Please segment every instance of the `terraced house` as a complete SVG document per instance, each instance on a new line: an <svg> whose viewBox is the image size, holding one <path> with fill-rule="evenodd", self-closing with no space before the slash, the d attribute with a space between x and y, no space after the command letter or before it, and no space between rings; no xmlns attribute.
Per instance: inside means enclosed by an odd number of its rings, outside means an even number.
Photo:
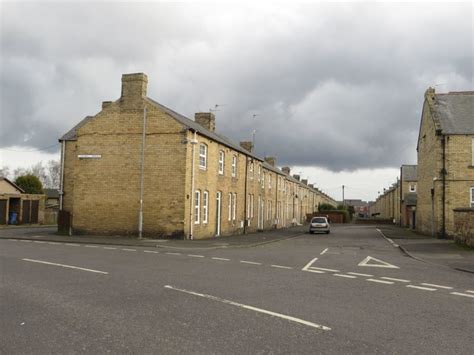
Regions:
<svg viewBox="0 0 474 355"><path fill-rule="evenodd" d="M147 75L140 73L123 75L121 97L117 100L103 102L101 111L94 116L87 117L65 134L60 140L62 147L61 211L60 228L66 228L72 233L135 234L182 237L199 239L266 229L286 227L304 222L307 214L316 210L319 202L335 203L332 199L298 177L291 177L289 168L278 169L274 158L268 157L264 159L256 155L250 142L237 144L217 133L215 115L210 112L196 113L193 121L147 97Z"/></svg>

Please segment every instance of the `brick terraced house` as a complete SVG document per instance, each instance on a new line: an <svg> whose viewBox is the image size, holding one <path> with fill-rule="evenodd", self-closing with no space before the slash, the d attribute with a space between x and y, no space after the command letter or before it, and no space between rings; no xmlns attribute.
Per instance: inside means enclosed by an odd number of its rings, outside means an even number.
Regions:
<svg viewBox="0 0 474 355"><path fill-rule="evenodd" d="M455 233L455 209L472 209L474 205L474 92L452 92L438 95L433 88L429 88L425 94L417 147L418 156L417 185L416 229L423 233L435 235L441 237L452 237ZM473 225L470 234L474 234Z"/></svg>
<svg viewBox="0 0 474 355"><path fill-rule="evenodd" d="M316 211L320 203L336 204L334 200L298 177L291 176L289 168L278 169L274 158L268 157L264 159L256 155L250 142L235 143L216 132L215 115L211 112L196 113L193 121L147 97L147 75L139 74L123 74L121 97L117 100L103 102L101 111L94 116L88 116L62 137L62 162L60 202L60 227L72 233L125 234L135 235L143 230L143 235L197 239L291 226L305 222L306 215Z"/></svg>

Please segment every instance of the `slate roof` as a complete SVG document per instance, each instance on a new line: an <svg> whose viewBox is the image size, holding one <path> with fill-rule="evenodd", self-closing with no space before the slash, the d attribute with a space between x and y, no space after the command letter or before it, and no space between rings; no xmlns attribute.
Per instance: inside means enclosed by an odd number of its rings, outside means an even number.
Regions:
<svg viewBox="0 0 474 355"><path fill-rule="evenodd" d="M401 169L402 181L417 181L417 165L402 165Z"/></svg>
<svg viewBox="0 0 474 355"><path fill-rule="evenodd" d="M433 107L444 134L474 134L474 91L467 91L463 92L452 92L445 94L435 94L436 99L436 103Z"/></svg>
<svg viewBox="0 0 474 355"><path fill-rule="evenodd" d="M60 138L59 141L72 141L77 140L77 130L86 123L91 120L94 116L87 116L77 124Z"/></svg>

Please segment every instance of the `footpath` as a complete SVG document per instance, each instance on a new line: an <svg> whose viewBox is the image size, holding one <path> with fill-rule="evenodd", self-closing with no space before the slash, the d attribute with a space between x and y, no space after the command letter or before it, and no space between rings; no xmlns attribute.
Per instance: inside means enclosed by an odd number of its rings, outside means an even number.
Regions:
<svg viewBox="0 0 474 355"><path fill-rule="evenodd" d="M394 246L398 246L404 253L416 259L426 262L440 265L461 271L474 273L474 249L459 245L452 240L440 239L418 234L411 230L391 225L379 225L377 227L382 233Z"/></svg>
<svg viewBox="0 0 474 355"><path fill-rule="evenodd" d="M0 228L0 239L14 239L66 243L80 243L108 245L116 245L125 246L166 248L188 250L198 250L228 248L242 248L253 247L296 237L307 231L307 227L303 226L253 233L201 240L187 240L157 239L117 236L85 235L80 235L68 236L56 234L57 230L57 226L50 226L48 227L16 227Z"/></svg>

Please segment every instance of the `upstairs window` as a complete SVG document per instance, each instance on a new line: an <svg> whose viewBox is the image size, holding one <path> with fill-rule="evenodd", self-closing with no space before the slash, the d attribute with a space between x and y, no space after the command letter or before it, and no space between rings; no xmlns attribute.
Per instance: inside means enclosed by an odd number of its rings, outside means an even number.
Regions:
<svg viewBox="0 0 474 355"><path fill-rule="evenodd" d="M474 187L471 187L470 190L470 204L471 208L474 208Z"/></svg>
<svg viewBox="0 0 474 355"><path fill-rule="evenodd" d="M474 137L472 140L472 149L471 162L471 166L474 166Z"/></svg>
<svg viewBox="0 0 474 355"><path fill-rule="evenodd" d="M270 190L272 187L272 178L271 174L269 174L268 179L268 186Z"/></svg>
<svg viewBox="0 0 474 355"><path fill-rule="evenodd" d="M414 184L410 184L409 187L409 191L412 192L416 192L416 185Z"/></svg>
<svg viewBox="0 0 474 355"><path fill-rule="evenodd" d="M264 188L265 184L265 172L263 172L261 180L261 187Z"/></svg>
<svg viewBox="0 0 474 355"><path fill-rule="evenodd" d="M234 155L232 158L232 177L236 177L237 173L237 156Z"/></svg>
<svg viewBox="0 0 474 355"><path fill-rule="evenodd" d="M258 169L258 180L260 183L261 177L261 167L259 164Z"/></svg>
<svg viewBox="0 0 474 355"><path fill-rule="evenodd" d="M254 164L252 161L249 165L249 170L250 176L248 177L252 180L253 180L253 176Z"/></svg>
<svg viewBox="0 0 474 355"><path fill-rule="evenodd" d="M219 175L224 175L225 159L225 154L223 150L219 151L219 155L218 170Z"/></svg>
<svg viewBox="0 0 474 355"><path fill-rule="evenodd" d="M207 145L203 144L200 144L199 151L199 165L200 169L206 170L207 168Z"/></svg>

